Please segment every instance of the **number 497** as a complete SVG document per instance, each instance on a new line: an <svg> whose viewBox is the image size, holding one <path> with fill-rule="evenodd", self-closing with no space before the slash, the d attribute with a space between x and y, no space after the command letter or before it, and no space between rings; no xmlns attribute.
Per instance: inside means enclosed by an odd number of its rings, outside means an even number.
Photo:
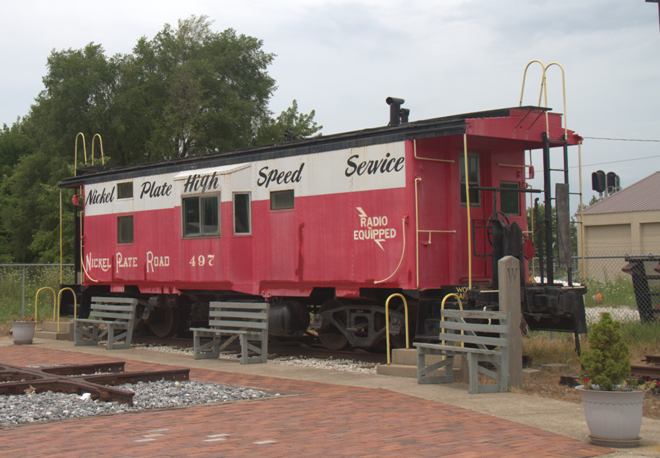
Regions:
<svg viewBox="0 0 660 458"><path fill-rule="evenodd" d="M205 255L193 256L189 262L189 264L193 267L198 267L196 266L202 267L206 265L211 266L209 267L213 266L214 259L214 255L208 254L210 255L203 256Z"/></svg>

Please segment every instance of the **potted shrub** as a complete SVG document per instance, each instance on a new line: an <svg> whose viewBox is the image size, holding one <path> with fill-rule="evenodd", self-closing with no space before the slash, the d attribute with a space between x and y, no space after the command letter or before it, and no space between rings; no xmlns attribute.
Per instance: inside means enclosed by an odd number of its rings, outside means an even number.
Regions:
<svg viewBox="0 0 660 458"><path fill-rule="evenodd" d="M32 339L33 341L36 325L36 323L32 317L23 317L19 319L12 320L11 324L13 329L11 330L14 342L14 344L20 345L25 344L32 344Z"/></svg>
<svg viewBox="0 0 660 458"><path fill-rule="evenodd" d="M623 340L620 322L613 321L610 313L602 313L600 321L591 328L588 338L589 351L585 353L581 361L586 374L582 372L580 376L585 384L576 387L582 397L586 420L590 433L590 438L595 444L621 447L637 445L641 439L639 435L642 421L642 404L646 390L654 386L656 382L650 382L639 386L637 380L631 378L631 371L628 347Z"/></svg>

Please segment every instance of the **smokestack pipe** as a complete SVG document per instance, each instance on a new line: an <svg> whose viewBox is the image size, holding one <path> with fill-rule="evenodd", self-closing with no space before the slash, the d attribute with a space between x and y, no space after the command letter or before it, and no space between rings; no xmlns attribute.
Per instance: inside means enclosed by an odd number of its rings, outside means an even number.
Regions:
<svg viewBox="0 0 660 458"><path fill-rule="evenodd" d="M391 97L387 97L386 102L390 107L390 122L387 126L394 127L399 126L401 117L401 106L405 101L404 99ZM406 122L407 120L407 112L406 114ZM409 110L406 111L409 112Z"/></svg>

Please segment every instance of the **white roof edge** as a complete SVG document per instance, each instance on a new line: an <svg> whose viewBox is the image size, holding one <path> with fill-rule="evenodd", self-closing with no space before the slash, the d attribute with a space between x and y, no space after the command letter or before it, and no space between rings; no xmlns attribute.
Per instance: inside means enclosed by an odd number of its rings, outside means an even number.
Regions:
<svg viewBox="0 0 660 458"><path fill-rule="evenodd" d="M179 173L174 176L174 180L183 180L195 174L200 175L207 175L215 173L217 175L224 175L233 173L250 167L252 165L249 163L245 163L243 164L239 164L229 165L217 167L207 168L201 169L191 170Z"/></svg>

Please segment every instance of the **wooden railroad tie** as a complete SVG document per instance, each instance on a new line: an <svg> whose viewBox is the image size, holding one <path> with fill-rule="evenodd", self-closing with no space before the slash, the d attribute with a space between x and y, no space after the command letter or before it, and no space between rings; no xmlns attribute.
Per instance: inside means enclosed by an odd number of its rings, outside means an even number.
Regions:
<svg viewBox="0 0 660 458"><path fill-rule="evenodd" d="M118 389L112 386L128 383L149 382L164 380L175 381L189 381L189 369L175 369L155 371L124 372L125 362L93 364L53 366L47 367L16 367L0 363L0 395L21 395L27 392L39 393L49 391L81 394L90 393L92 398L107 402L115 401L132 406L134 393L130 391Z"/></svg>

